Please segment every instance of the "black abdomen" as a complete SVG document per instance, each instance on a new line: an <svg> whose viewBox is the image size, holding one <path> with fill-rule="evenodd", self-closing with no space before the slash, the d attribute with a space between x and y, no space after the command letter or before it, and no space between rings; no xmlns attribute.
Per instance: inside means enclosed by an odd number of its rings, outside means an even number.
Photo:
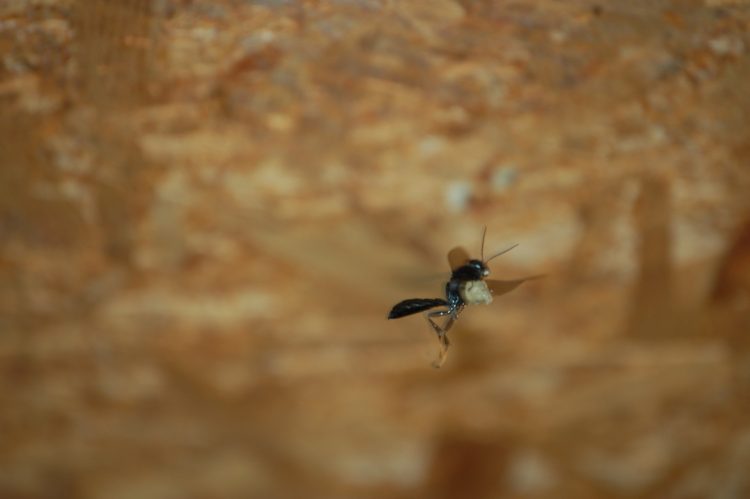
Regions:
<svg viewBox="0 0 750 499"><path fill-rule="evenodd" d="M393 307L388 315L388 319L395 319L421 312L439 306L447 306L448 304L445 299L408 299L400 302Z"/></svg>

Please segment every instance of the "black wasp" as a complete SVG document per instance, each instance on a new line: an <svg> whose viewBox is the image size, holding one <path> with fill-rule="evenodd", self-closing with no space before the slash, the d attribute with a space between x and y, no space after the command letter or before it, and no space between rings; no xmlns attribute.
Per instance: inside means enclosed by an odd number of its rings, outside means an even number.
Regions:
<svg viewBox="0 0 750 499"><path fill-rule="evenodd" d="M516 244L484 260L483 251L486 232L485 226L482 236L480 259L472 259L464 248L456 247L447 254L452 274L445 286L445 298L414 298L401 301L391 309L387 319L395 319L440 307L442 309L429 311L426 315L426 319L437 335L441 345L440 356L433 364L434 367L441 367L450 344L447 334L466 305L488 304L492 302L493 297L508 293L526 281L540 276L535 276L514 280L494 280L486 279L490 274L488 263L493 259L515 248ZM448 317L442 327L434 319L438 317Z"/></svg>

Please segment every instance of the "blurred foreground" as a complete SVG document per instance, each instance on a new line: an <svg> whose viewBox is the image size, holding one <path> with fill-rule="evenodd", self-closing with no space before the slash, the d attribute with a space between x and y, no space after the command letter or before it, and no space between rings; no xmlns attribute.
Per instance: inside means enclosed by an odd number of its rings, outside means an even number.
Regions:
<svg viewBox="0 0 750 499"><path fill-rule="evenodd" d="M50 1L11 0L0 9L0 498L200 499L205 498L631 498L750 498L750 38L750 3L743 1L649 2L385 0ZM486 307L469 307L451 333L452 349L442 370L430 369L438 344L422 317L385 321L390 306L407 297L440 297L448 268L445 255L456 244L478 253L482 225L488 225L487 254L518 242L521 246L492 262L493 278L547 274Z"/></svg>

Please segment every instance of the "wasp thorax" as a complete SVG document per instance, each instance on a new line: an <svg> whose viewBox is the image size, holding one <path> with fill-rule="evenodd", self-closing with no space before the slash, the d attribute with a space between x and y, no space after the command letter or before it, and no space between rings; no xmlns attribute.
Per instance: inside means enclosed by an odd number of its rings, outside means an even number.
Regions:
<svg viewBox="0 0 750 499"><path fill-rule="evenodd" d="M468 281L461 284L459 291L461 297L465 303L470 305L487 304L492 303L493 299L492 294L484 281L478 280L474 281Z"/></svg>

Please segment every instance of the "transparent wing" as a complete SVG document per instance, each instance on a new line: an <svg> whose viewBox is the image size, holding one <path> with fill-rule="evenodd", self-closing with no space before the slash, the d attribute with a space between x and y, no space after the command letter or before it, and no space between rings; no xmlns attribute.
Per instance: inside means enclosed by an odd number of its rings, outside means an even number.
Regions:
<svg viewBox="0 0 750 499"><path fill-rule="evenodd" d="M466 264L470 259L470 257L466 249L462 247L456 247L449 251L448 256L448 260L451 270L454 270Z"/></svg>
<svg viewBox="0 0 750 499"><path fill-rule="evenodd" d="M508 293L512 291L525 282L545 277L542 274L514 280L493 280L489 279L484 281L494 296L499 296Z"/></svg>

